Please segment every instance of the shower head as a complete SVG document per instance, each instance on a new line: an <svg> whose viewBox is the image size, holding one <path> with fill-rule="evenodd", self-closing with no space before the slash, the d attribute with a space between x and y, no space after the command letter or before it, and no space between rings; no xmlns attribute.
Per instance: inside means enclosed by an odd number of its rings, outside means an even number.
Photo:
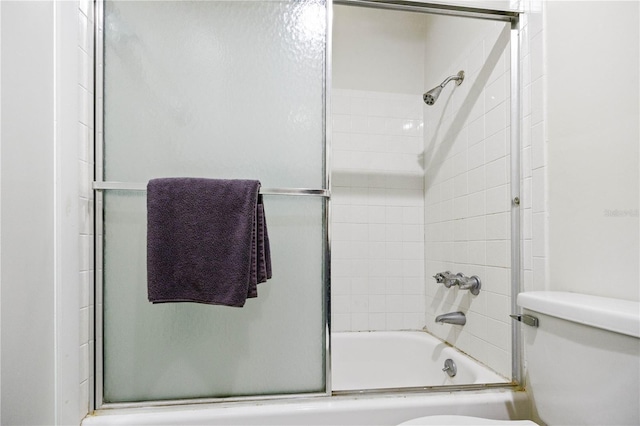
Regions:
<svg viewBox="0 0 640 426"><path fill-rule="evenodd" d="M434 88L423 94L423 98L424 102L428 105L433 105L436 101L440 94L442 90L446 85L449 82L453 80L456 81L456 85L460 85L464 79L464 71L461 70L455 75L447 77L440 85Z"/></svg>
<svg viewBox="0 0 640 426"><path fill-rule="evenodd" d="M423 94L423 98L424 102L428 105L433 105L439 96L442 90L443 86L438 86Z"/></svg>

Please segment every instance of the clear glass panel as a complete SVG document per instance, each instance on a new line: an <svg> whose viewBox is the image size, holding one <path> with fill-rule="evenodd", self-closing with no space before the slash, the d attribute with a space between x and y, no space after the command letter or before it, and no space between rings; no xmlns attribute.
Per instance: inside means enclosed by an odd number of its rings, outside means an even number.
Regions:
<svg viewBox="0 0 640 426"><path fill-rule="evenodd" d="M180 176L259 179L264 187L324 187L323 108L326 14L324 1L105 2L104 180L142 183L153 177ZM273 279L258 287L258 299L249 299L243 309L187 303L152 305L146 299L146 194L123 191L104 191L104 402L114 402L314 392L325 391L324 237L324 199L307 197L264 196L272 255Z"/></svg>
<svg viewBox="0 0 640 426"><path fill-rule="evenodd" d="M503 376L506 383L511 375L511 323L510 313L511 295L510 278L511 274L510 119L510 24L440 16L431 20L431 31L448 41L444 45L437 39L430 39L426 48L438 53L439 62L430 62L425 68L425 90L429 90L460 69L465 71L465 79L458 87L449 82L433 106L425 106L425 161L425 243L427 298L426 325L428 330ZM445 271L480 277L481 289L478 296L457 287L447 288L430 277ZM437 315L461 310L466 316L466 325L435 324Z"/></svg>
<svg viewBox="0 0 640 426"><path fill-rule="evenodd" d="M442 339L499 374L457 375L454 382L427 382L432 376L425 375L421 386L511 381L511 357L510 278L511 269L510 174L510 25L486 20L339 5L333 8L332 116L333 121L332 180L332 345L333 386L340 386L341 354L346 352L337 332L401 330L424 330ZM447 288L431 277L444 271L479 277L483 286L478 296L456 286ZM435 104L428 107L421 96L461 70L466 73L462 84L448 83ZM466 315L466 326L435 323L437 315L460 311ZM362 382L372 387L402 387L408 382L370 381L376 374L366 374ZM357 390L356 378L345 385Z"/></svg>

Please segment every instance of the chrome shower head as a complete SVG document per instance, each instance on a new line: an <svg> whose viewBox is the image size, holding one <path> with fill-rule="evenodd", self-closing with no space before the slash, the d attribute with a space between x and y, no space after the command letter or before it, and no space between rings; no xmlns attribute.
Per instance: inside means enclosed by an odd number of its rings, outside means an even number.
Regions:
<svg viewBox="0 0 640 426"><path fill-rule="evenodd" d="M433 105L439 96L442 90L443 86L438 86L423 94L423 98L424 102L428 105Z"/></svg>
<svg viewBox="0 0 640 426"><path fill-rule="evenodd" d="M435 103L439 96L442 90L446 85L449 82L453 80L456 81L456 85L460 85L464 79L464 71L461 70L455 75L447 77L440 85L434 88L423 94L423 99L426 104L431 106Z"/></svg>

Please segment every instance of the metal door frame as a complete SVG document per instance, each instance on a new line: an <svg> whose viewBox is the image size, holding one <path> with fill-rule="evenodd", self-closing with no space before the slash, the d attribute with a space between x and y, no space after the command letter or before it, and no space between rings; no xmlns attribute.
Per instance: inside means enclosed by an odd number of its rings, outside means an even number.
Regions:
<svg viewBox="0 0 640 426"><path fill-rule="evenodd" d="M218 398L185 399L128 403L103 403L103 350L103 228L103 190L113 189L111 183L104 181L104 32L104 0L94 0L95 27L94 32L94 140L95 148L93 189L95 208L94 251L95 261L94 274L94 315L92 327L94 331L93 394L90 410L102 409L242 401L260 401L287 398L331 397L331 299L330 295L331 225L331 203L330 199L331 183L331 114L332 34L333 4L433 14L507 22L511 24L511 179L511 201L520 196L520 101L519 12L494 10L442 4L406 1L352 0L328 0L326 5L327 29L325 52L325 63L323 111L324 186L322 194L316 194L324 197L324 217L325 225L323 269L325 322L324 326L326 359L326 392L314 393ZM424 392L464 390L472 390L519 385L522 380L522 352L519 323L512 321L512 384L492 384L389 389L355 392L359 394L397 392ZM520 210L518 204L512 202L511 215L511 312L520 313L515 299L521 288L520 265Z"/></svg>

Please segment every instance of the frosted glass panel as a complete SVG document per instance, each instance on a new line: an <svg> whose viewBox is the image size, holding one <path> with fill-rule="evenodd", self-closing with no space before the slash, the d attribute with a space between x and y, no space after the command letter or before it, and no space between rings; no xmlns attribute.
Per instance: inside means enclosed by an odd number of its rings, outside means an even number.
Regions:
<svg viewBox="0 0 640 426"><path fill-rule="evenodd" d="M322 271L323 249L322 200L317 198L264 196L272 250L273 278L258 286L258 298L248 300L243 308L182 303L152 304L147 301L146 278L146 198L144 194L112 191L105 194L104 283L104 367L105 371L104 398L109 402L324 391L324 325Z"/></svg>
<svg viewBox="0 0 640 426"><path fill-rule="evenodd" d="M126 182L145 182L151 178L172 176L259 179L264 187L322 188L324 183L323 112L325 60L326 14L324 1L231 1L159 2L105 1L104 102L104 180ZM258 297L240 308L182 303L153 305L146 300L146 196L144 192L104 191L104 314L104 402L115 402L316 392L325 392L325 355L324 244L326 236L323 199L308 197L264 196L264 200L272 253L273 279L258 286Z"/></svg>
<svg viewBox="0 0 640 426"><path fill-rule="evenodd" d="M160 176L178 176L258 178L267 187L321 187L324 180L321 159L323 155L323 90L325 39L325 4L317 0L300 1L229 1L161 2L107 1L105 5L105 179L115 181L143 181Z"/></svg>

